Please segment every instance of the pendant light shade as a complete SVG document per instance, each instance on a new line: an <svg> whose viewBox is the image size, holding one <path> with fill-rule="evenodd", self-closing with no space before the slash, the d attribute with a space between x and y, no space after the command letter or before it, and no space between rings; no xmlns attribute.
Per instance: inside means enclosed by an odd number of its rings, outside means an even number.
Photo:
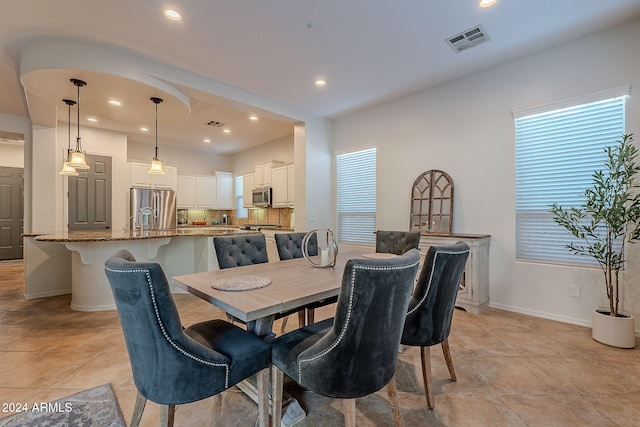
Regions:
<svg viewBox="0 0 640 427"><path fill-rule="evenodd" d="M66 150L65 155L63 159L63 164L62 168L59 172L60 175L71 176L77 176L79 175L75 168L69 165L70 155L71 151L71 133L70 114L71 106L76 104L76 102L72 100L67 99L63 99L63 101L68 107L68 146Z"/></svg>
<svg viewBox="0 0 640 427"><path fill-rule="evenodd" d="M149 174L156 175L164 175L165 173L162 167L162 163L158 156L158 104L163 102L162 98L153 97L149 99L155 104L155 127L156 125L155 134L155 153L151 163L150 169L148 171Z"/></svg>
<svg viewBox="0 0 640 427"><path fill-rule="evenodd" d="M71 81L77 88L77 100L78 105L77 112L77 130L76 145L75 149L71 152L68 161L69 166L78 169L86 170L90 168L86 162L85 153L82 149L81 145L80 128L80 88L86 86L86 82L78 79L71 79Z"/></svg>

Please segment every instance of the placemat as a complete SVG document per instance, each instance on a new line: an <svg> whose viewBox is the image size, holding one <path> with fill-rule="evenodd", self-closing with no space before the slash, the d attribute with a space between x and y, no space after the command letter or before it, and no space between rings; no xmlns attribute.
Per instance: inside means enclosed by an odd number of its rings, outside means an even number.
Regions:
<svg viewBox="0 0 640 427"><path fill-rule="evenodd" d="M241 291L261 288L271 284L271 279L266 277L249 275L230 278L214 280L211 286L215 289L226 291Z"/></svg>
<svg viewBox="0 0 640 427"><path fill-rule="evenodd" d="M398 257L398 255L390 253L365 253L361 256L365 258L378 259L385 259L394 258Z"/></svg>

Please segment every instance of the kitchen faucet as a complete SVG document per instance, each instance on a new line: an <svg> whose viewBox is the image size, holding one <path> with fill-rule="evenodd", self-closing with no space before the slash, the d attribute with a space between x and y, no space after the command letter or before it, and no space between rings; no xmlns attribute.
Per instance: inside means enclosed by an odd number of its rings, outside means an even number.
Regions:
<svg viewBox="0 0 640 427"><path fill-rule="evenodd" d="M137 223L138 224L134 227L142 231L144 229L143 216L147 210L151 216L152 216L154 220L157 219L157 218L152 208L147 206L147 207L140 208L138 214ZM153 224L149 224L150 227Z"/></svg>

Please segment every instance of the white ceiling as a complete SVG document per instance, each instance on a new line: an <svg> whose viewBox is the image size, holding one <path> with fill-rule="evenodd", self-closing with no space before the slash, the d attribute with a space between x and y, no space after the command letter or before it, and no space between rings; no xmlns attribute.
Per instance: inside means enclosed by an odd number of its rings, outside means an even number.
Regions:
<svg viewBox="0 0 640 427"><path fill-rule="evenodd" d="M0 114L29 115L25 93L61 106L66 121L66 108L61 100L66 97L75 98L76 88L67 80L71 77L83 78L89 85L81 91L81 124L91 115L99 120L94 126L128 133L130 140L153 143L154 107L148 97L157 95L152 88L122 78L83 70L48 70L33 74L20 83L20 59L23 49L32 39L62 37L114 45L155 61L194 72L212 80L234 86L319 116L334 118L481 70L508 60L640 17L640 0L498 0L495 6L484 9L477 6L478 0L427 1L349 0L173 0L165 1L3 0L0 18ZM169 100L159 106L159 143L218 153L232 153L291 134L293 121L226 100L214 94L179 88L190 97L191 109ZM476 25L482 25L491 41L457 54L443 40ZM184 20L171 23L162 15L166 6L179 10ZM221 129L203 125L210 120L223 121L232 133L222 134ZM105 102L114 97L124 102L118 110ZM319 78L327 80L327 87L317 88L313 82ZM261 120L249 122L248 114L257 114ZM138 129L145 124L151 130L145 134ZM203 144L203 138L211 138L211 144Z"/></svg>

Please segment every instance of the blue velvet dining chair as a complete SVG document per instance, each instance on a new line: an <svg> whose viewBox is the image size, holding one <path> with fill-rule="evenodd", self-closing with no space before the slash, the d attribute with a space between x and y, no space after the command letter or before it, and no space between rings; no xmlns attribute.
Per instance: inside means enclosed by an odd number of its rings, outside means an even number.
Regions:
<svg viewBox="0 0 640 427"><path fill-rule="evenodd" d="M402 425L402 417L396 396L395 375L400 339L411 293L420 260L418 250L412 249L403 256L391 259L352 259L348 261L343 272L341 288L334 318L306 326L288 333L272 341L272 420L274 426L279 426L281 414L282 386L285 374L302 386L324 396L342 399L346 426L355 425L355 398L366 396L379 390L386 386L396 425Z"/></svg>
<svg viewBox="0 0 640 427"><path fill-rule="evenodd" d="M428 251L414 291L410 301L401 341L403 345L421 347L422 370L427 404L430 409L435 408L435 400L433 395L431 375L430 346L441 344L445 359L452 381L456 381L456 377L448 341L455 304L458 291L470 250L469 246L463 242L459 242L454 245L448 246L431 246Z"/></svg>
<svg viewBox="0 0 640 427"><path fill-rule="evenodd" d="M221 236L217 236L212 239L220 269L230 268L269 262L266 245L266 239L263 233L255 234Z"/></svg>
<svg viewBox="0 0 640 427"><path fill-rule="evenodd" d="M161 405L161 426L173 426L175 406L196 401L216 395L257 372L259 405L259 424L265 427L268 423L268 386L270 358L270 345L254 335L223 320L211 320L195 324L187 328L183 328L164 273L159 264L148 262L136 262L134 257L125 249L111 256L105 263L105 271L113 293L125 339L136 387L138 391L131 426L139 425L147 399Z"/></svg>
<svg viewBox="0 0 640 427"><path fill-rule="evenodd" d="M274 236L280 261L284 261L292 259L298 259L303 257L302 246L303 240L307 233L303 232L293 232L289 233L276 233ZM337 297L333 297L313 303L303 308L298 311L298 323L300 328L308 324L314 323L315 315L315 309L327 305L337 302ZM314 232L308 239L307 252L309 256L318 256L318 249L317 236ZM281 332L285 332L288 322L289 316L283 318L281 328Z"/></svg>
<svg viewBox="0 0 640 427"><path fill-rule="evenodd" d="M390 253L398 255L401 255L411 249L418 249L420 240L420 232L396 231L376 230L376 253Z"/></svg>

